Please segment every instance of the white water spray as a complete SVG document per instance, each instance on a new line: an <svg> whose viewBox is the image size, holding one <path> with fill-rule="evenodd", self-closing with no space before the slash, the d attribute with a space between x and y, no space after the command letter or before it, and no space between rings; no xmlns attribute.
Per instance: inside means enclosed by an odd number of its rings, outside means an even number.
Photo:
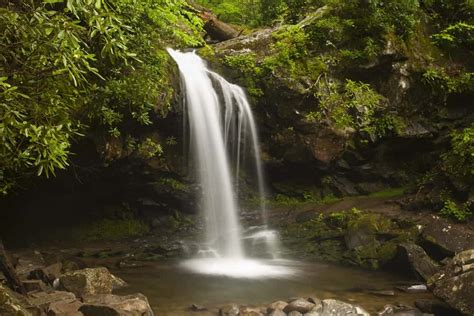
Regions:
<svg viewBox="0 0 474 316"><path fill-rule="evenodd" d="M185 93L185 104L189 120L191 149L193 156L197 163L197 174L203 190L202 204L206 225L205 248L200 252L201 256L211 254L207 258L190 260L182 264L188 268L205 274L219 274L237 277L275 276L287 273L287 269L247 258L244 250L242 232L238 218L238 208L236 198L236 192L242 160L248 147L252 152L257 177L261 203L263 224L267 228L264 199L264 182L258 143L257 130L249 103L242 88L228 82L224 78L208 69L204 61L193 52L185 53L167 49L178 65L180 71ZM217 82L222 94L222 105L212 81ZM270 251L275 251L275 244L272 240L269 244ZM244 237L261 239L264 234ZM233 163L234 174L230 171Z"/></svg>

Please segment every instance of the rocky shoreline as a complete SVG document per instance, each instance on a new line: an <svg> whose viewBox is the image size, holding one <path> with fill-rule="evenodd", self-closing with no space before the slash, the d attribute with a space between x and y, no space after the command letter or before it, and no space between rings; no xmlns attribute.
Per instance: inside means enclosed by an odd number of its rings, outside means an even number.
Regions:
<svg viewBox="0 0 474 316"><path fill-rule="evenodd" d="M21 295L0 284L0 315L17 315L78 316L125 315L152 316L154 313L145 295L139 293L127 295L117 295L113 292L127 286L127 282L112 274L106 267L84 267L85 263L76 257L62 258L57 254L36 251L23 254L17 259L16 270L28 294ZM438 268L435 273L427 278L427 286L422 284L400 290L417 292L431 290L439 300L419 299L415 302L416 307L399 304L387 304L375 314L380 315L474 315L474 305L472 301L474 286L474 249L459 252L451 259L444 260L444 265ZM370 315L363 306L336 299L320 299L316 297L295 297L260 306L250 306L231 304L215 308L209 308L190 303L189 310L182 315L271 316L360 315ZM392 291L379 291L373 295L393 296Z"/></svg>

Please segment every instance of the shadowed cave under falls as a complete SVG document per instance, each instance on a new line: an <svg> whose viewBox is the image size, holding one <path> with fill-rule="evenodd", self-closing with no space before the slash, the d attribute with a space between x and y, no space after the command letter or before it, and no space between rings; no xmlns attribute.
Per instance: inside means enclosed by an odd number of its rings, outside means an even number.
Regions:
<svg viewBox="0 0 474 316"><path fill-rule="evenodd" d="M241 278L272 277L292 274L293 270L278 256L278 233L267 228L264 179L261 163L257 128L248 100L242 88L228 82L220 75L208 69L206 62L194 52L181 52L169 49L167 50L178 65L180 71L184 96L183 101L184 112L187 117L185 128L189 125L190 151L195 163L194 169L203 192L201 203L202 211L205 221L205 234L203 242L199 246L198 257L180 263L184 268L200 273L222 275ZM237 199L238 182L240 170L245 165L249 165L254 169L257 180L262 222L260 226L254 226L244 231L239 222L239 205ZM253 160L244 165L245 159ZM258 254L255 250L257 246L260 250Z"/></svg>

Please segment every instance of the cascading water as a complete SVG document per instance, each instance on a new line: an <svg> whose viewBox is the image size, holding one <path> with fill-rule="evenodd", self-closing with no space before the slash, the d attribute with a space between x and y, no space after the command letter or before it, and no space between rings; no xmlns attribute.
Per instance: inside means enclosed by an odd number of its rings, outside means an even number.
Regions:
<svg viewBox="0 0 474 316"><path fill-rule="evenodd" d="M206 63L193 52L184 53L169 49L167 50L178 65L181 75L185 97L186 108L189 120L191 148L196 162L197 174L203 190L202 204L205 220L205 246L200 252L205 258L189 260L183 263L185 267L201 273L226 275L234 277L253 277L274 276L290 273L288 269L260 260L250 259L246 256L243 245L246 239L267 243L269 251L276 252L275 232L270 231L256 232L244 237L238 220L239 210L236 199L236 189L244 150L249 146L253 153L261 204L263 222L262 227L267 228L264 199L264 183L258 144L257 130L248 100L242 88L228 82L224 78L208 69ZM213 83L220 87L223 102L221 102ZM233 162L234 174L230 171ZM235 159L230 159L230 154Z"/></svg>

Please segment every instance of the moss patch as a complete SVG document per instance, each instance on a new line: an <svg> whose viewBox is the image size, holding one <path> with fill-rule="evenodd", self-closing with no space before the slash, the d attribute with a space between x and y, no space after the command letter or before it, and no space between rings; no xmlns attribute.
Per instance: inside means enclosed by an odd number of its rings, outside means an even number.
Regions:
<svg viewBox="0 0 474 316"><path fill-rule="evenodd" d="M359 266L371 269L378 269L389 263L395 257L398 244L407 241L415 241L419 234L414 224L408 226L405 222L401 224L395 219L389 219L385 215L354 209L326 214L320 214L315 218L299 223L295 223L285 226L282 233L283 241L292 250L292 255Z"/></svg>
<svg viewBox="0 0 474 316"><path fill-rule="evenodd" d="M113 240L119 240L129 238L139 237L145 235L149 232L149 226L137 219L101 219L101 220L80 226L79 228L74 228L71 232L71 236L73 240L84 241Z"/></svg>
<svg viewBox="0 0 474 316"><path fill-rule="evenodd" d="M398 188L392 188L385 190L380 191L372 193L369 195L370 197L385 198L392 198L401 196L405 193L406 189L406 187L400 187Z"/></svg>

